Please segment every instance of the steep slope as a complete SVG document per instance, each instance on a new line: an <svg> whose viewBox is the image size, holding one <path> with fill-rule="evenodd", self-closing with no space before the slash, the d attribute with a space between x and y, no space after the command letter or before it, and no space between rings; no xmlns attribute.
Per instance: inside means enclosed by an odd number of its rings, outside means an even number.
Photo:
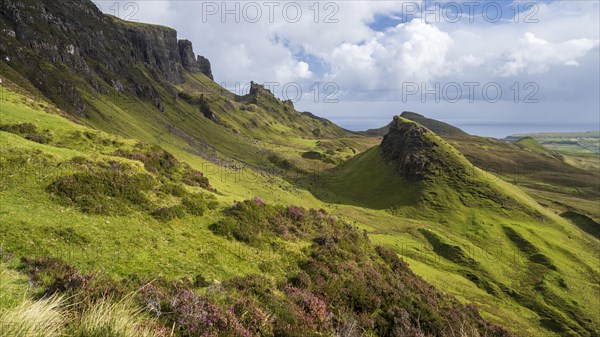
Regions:
<svg viewBox="0 0 600 337"><path fill-rule="evenodd" d="M600 199L598 189L600 182L600 173L597 169L585 170L574 166L568 163L565 156L560 154L556 151L546 149L534 139L530 137L518 138L513 142L469 135L461 130L446 123L427 118L415 113L405 112L401 115L410 120L420 123L441 137L462 153L473 165L485 171L492 173L513 184L523 187L541 203L550 206L560 212L568 210L576 210L600 221L600 209L596 206Z"/></svg>
<svg viewBox="0 0 600 337"><path fill-rule="evenodd" d="M91 1L80 1L75 4L64 0L50 2L24 0L2 2L0 9L0 41L0 73L33 93L43 96L84 123L95 128L152 143L161 144L176 154L201 156L205 160L219 166L240 167L247 165L268 170L277 166L269 159L275 153L279 161L290 160L287 156L294 157L294 165L305 171L316 164L300 155L305 152L317 151L323 154L328 150L326 138L346 138L347 147L337 147L325 156L332 162L338 162L370 145L370 141L346 131L327 121L315 119L297 112L291 103L280 101L265 89L254 83L248 95L239 98L213 82L209 61L201 57L196 58L190 42L177 39L177 32L171 28L124 21L102 14ZM323 146L317 143L323 139Z"/></svg>
<svg viewBox="0 0 600 337"><path fill-rule="evenodd" d="M439 136L443 137L446 136L466 136L469 135L460 129L453 126L449 124L432 119L427 118L422 115L412 112L404 111L400 116L409 120L416 122L425 127ZM390 128L391 123L383 127L374 129L370 129L362 132L364 134L368 136L383 136L387 134Z"/></svg>
<svg viewBox="0 0 600 337"><path fill-rule="evenodd" d="M500 308L516 308L531 320L538 319L547 332L526 333L533 335L555 334L592 336L598 331L598 321L591 318L589 308L596 305L588 302L583 310L572 300L578 295L563 281L586 286L593 293L597 287L591 286L600 275L598 269L576 257L572 252L595 254L598 250L597 241L583 232L592 230L590 224L574 226L542 207L518 188L476 168L452 146L423 126L397 115L393 121L381 144L353 158L323 177L323 185L328 191L320 195L325 201L384 210L398 218L384 225L367 223L375 237L395 248L419 271L453 293L460 293L478 304L493 302ZM412 224L394 225L400 217L416 219ZM582 266L579 272L568 267L570 263ZM558 251L558 241L571 243ZM489 314L505 315L488 306ZM451 278L458 286L446 283ZM482 300L488 296L495 300Z"/></svg>
<svg viewBox="0 0 600 337"><path fill-rule="evenodd" d="M506 193L492 181L488 180L485 173L477 169L453 147L423 126L397 115L390 125L389 131L384 137L381 145L357 156L330 173L324 178L326 186L332 189L334 195L348 198L344 201L354 204L383 209L393 207L403 214L402 205L418 208L409 210L413 216L419 215L430 217L433 213L463 215L465 209L475 207L483 208L491 212L503 213L510 210L522 216L536 216L537 212L530 207L516 202L515 198Z"/></svg>
<svg viewBox="0 0 600 337"><path fill-rule="evenodd" d="M201 336L305 336L338 335L351 337L423 335L460 337L466 331L471 335L511 336L509 331L482 318L477 311L438 291L412 272L393 251L374 244L356 228L322 210L269 204L258 198L230 204L211 188L204 176L159 147L105 133L67 120L68 115L48 102L33 98L10 82L4 82L5 95L0 106L0 236L2 243L0 270L0 324L4 336L22 335L22 331L41 336Z"/></svg>

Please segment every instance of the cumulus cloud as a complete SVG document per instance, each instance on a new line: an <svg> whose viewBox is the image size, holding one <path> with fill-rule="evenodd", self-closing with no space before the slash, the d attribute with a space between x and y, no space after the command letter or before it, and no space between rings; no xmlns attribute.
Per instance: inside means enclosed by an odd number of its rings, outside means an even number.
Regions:
<svg viewBox="0 0 600 337"><path fill-rule="evenodd" d="M221 2L156 0L137 2L139 9L136 20L172 26L178 30L180 38L191 39L197 53L207 56L211 61L216 80L231 87L237 82L300 82L306 90L313 82L336 82L341 99L351 104L311 104L313 98L305 92L306 100L295 104L301 109L309 109L316 113L343 123L342 115L354 107L366 106L350 102L369 102L368 106L387 107L363 118L386 119L399 110L410 109L426 112L430 103L407 107L401 101L389 105L372 103L396 99L389 93L398 92L404 82L496 82L506 89L514 83L536 82L540 87L539 96L547 100L568 99L581 106L576 110L582 119L597 118L599 79L598 60L600 32L599 2L593 1L567 1L539 2L527 12L520 13L519 22L508 19L493 23L477 20L471 22L466 16L458 22L423 22L418 15L410 21L375 30L373 24L382 18L397 20L403 8L403 1L357 1L317 2L278 2L270 21L268 10L261 1L262 17L256 22L250 22L243 16L237 21L230 15L222 21L221 11L203 20L205 5L211 3L221 7ZM477 101L460 111L508 111L516 107L494 108ZM302 14L297 20L287 20L282 10L291 3L301 8ZM540 104L526 107L532 116L547 116L547 104L542 112ZM101 1L104 11L110 13L109 7L115 1ZM523 23L524 17L534 17L538 23ZM445 105L432 110L453 109ZM229 9L233 8L234 2L226 2ZM239 2L241 8L247 3Z"/></svg>
<svg viewBox="0 0 600 337"><path fill-rule="evenodd" d="M554 65L579 66L578 60L594 48L598 47L600 41L585 38L583 39L575 39L557 43L551 43L541 38L537 37L532 32L527 32L522 39L519 40L518 47L513 49L509 52L507 57L508 61L504 64L500 70L502 76L514 76L524 71L531 73L542 73L546 72Z"/></svg>
<svg viewBox="0 0 600 337"><path fill-rule="evenodd" d="M328 57L332 71L325 75L328 80L338 82L341 87L372 90L398 88L403 81L428 81L438 76L446 74L450 71L446 55L453 42L451 37L434 26L417 20L413 20L408 23L398 25L383 32L375 33L371 39L363 43L344 43L334 49Z"/></svg>

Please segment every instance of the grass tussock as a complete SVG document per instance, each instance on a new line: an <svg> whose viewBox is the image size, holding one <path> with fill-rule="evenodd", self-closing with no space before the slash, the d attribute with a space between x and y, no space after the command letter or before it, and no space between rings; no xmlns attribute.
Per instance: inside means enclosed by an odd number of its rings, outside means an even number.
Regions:
<svg viewBox="0 0 600 337"><path fill-rule="evenodd" d="M62 336L62 332L67 320L67 315L62 309L64 302L64 297L59 295L37 300L25 299L20 304L13 308L0 314L0 326L2 329L2 336L9 337L47 337Z"/></svg>
<svg viewBox="0 0 600 337"><path fill-rule="evenodd" d="M147 320L141 309L132 302L132 297L130 296L120 300L116 300L111 298L103 298L94 302L85 309L78 320L75 328L71 331L69 335L75 337L151 337L160 336L159 332L155 331L152 326L146 322Z"/></svg>

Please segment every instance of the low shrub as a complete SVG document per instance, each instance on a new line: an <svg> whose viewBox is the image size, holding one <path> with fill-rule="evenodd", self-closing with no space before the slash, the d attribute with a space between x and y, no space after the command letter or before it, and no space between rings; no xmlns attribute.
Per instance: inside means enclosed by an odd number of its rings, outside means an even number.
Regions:
<svg viewBox="0 0 600 337"><path fill-rule="evenodd" d="M51 142L51 137L48 133L48 131L45 132L45 134L38 132L37 126L31 123L19 123L21 124L0 125L0 131L8 132L19 135L29 140L37 143L44 144Z"/></svg>
<svg viewBox="0 0 600 337"><path fill-rule="evenodd" d="M21 124L0 125L0 131L2 131L17 134L32 134L37 132L37 126L31 123L19 123Z"/></svg>
<svg viewBox="0 0 600 337"><path fill-rule="evenodd" d="M184 198L183 197L182 204L187 212L193 215L199 216L203 215L206 209L206 202L202 196L198 195L192 195Z"/></svg>
<svg viewBox="0 0 600 337"><path fill-rule="evenodd" d="M169 183L167 182L168 183L163 183L162 187L161 185L160 191L170 194L176 197L181 197L179 198L185 197L188 193L188 192L184 186L180 184Z"/></svg>
<svg viewBox="0 0 600 337"><path fill-rule="evenodd" d="M252 335L239 321L232 310L224 310L220 308L206 299L199 296L192 291L187 289L177 292L172 299L171 307L173 312L173 320L177 327L181 336L187 336L191 337L198 336L221 336L244 337Z"/></svg>
<svg viewBox="0 0 600 337"><path fill-rule="evenodd" d="M166 206L160 207L153 211L151 214L154 218L160 221L167 222L173 220L177 218L181 218L185 217L186 213L186 208L182 205L178 204L173 206Z"/></svg>
<svg viewBox="0 0 600 337"><path fill-rule="evenodd" d="M136 172L126 164L114 162L88 167L89 171L75 173L58 178L47 187L47 191L56 196L61 203L76 207L85 213L106 214L120 214L127 213L131 208L144 209L150 208L151 203L143 193L153 188L154 180L150 175Z"/></svg>
<svg viewBox="0 0 600 337"><path fill-rule="evenodd" d="M308 151L303 153L302 152L302 157L307 159L322 160L328 157L319 152L315 151Z"/></svg>
<svg viewBox="0 0 600 337"><path fill-rule="evenodd" d="M186 165L183 165L182 180L183 183L190 186L194 186L204 188L210 190L212 190L211 186L210 186L208 178L204 177L204 176L201 172L194 170L190 167Z"/></svg>
<svg viewBox="0 0 600 337"><path fill-rule="evenodd" d="M275 154L272 154L267 157L268 161L275 165L277 167L283 170L290 170L295 167L294 166L290 161Z"/></svg>
<svg viewBox="0 0 600 337"><path fill-rule="evenodd" d="M266 219L269 213L273 211L272 207L266 207L254 201L246 201L242 202L237 202L225 212L226 217L208 227L213 231L213 233L231 238L247 243L257 243L263 231L267 228Z"/></svg>
<svg viewBox="0 0 600 337"><path fill-rule="evenodd" d="M142 162L147 171L151 172L161 177L164 177L176 183L182 183L191 186L201 187L212 191L213 189L210 185L209 181L204 175L187 164L183 163L176 159L174 155L164 150L157 145L151 146L137 144L138 151L131 151L120 149L115 152L114 155Z"/></svg>
<svg viewBox="0 0 600 337"><path fill-rule="evenodd" d="M305 213L304 209L301 208L296 206L288 206L287 211L288 209L288 214L291 219L295 221L300 221L304 219L305 217Z"/></svg>

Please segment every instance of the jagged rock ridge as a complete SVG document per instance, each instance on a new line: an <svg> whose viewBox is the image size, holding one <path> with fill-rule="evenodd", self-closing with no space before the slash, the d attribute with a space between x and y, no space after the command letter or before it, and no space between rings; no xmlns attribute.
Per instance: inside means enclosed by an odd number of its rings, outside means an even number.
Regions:
<svg viewBox="0 0 600 337"><path fill-rule="evenodd" d="M196 57L192 46L192 42L188 40L179 40L178 43L179 53L183 67L188 71L193 73L198 72L205 74L209 78L213 79L210 61L204 57L199 55Z"/></svg>
<svg viewBox="0 0 600 337"><path fill-rule="evenodd" d="M127 22L102 13L91 1L68 1L64 0L44 1L4 1L0 2L0 59L32 83L46 96L68 110L84 115L86 107L78 89L82 85L72 78L81 79L99 93L107 94L111 88L118 91L127 91L143 99L157 100L157 91L144 77L138 66L154 73L159 82L163 81L167 84L179 84L185 80L185 72L201 72L213 79L209 61L203 57L196 58L191 43L185 40L178 41L176 30L162 26Z"/></svg>
<svg viewBox="0 0 600 337"><path fill-rule="evenodd" d="M382 157L389 163L396 165L399 174L409 181L422 181L435 172L438 166L432 157L432 150L438 145L426 136L429 131L424 127L418 124L396 116L390 125L388 133L384 137L380 146Z"/></svg>

